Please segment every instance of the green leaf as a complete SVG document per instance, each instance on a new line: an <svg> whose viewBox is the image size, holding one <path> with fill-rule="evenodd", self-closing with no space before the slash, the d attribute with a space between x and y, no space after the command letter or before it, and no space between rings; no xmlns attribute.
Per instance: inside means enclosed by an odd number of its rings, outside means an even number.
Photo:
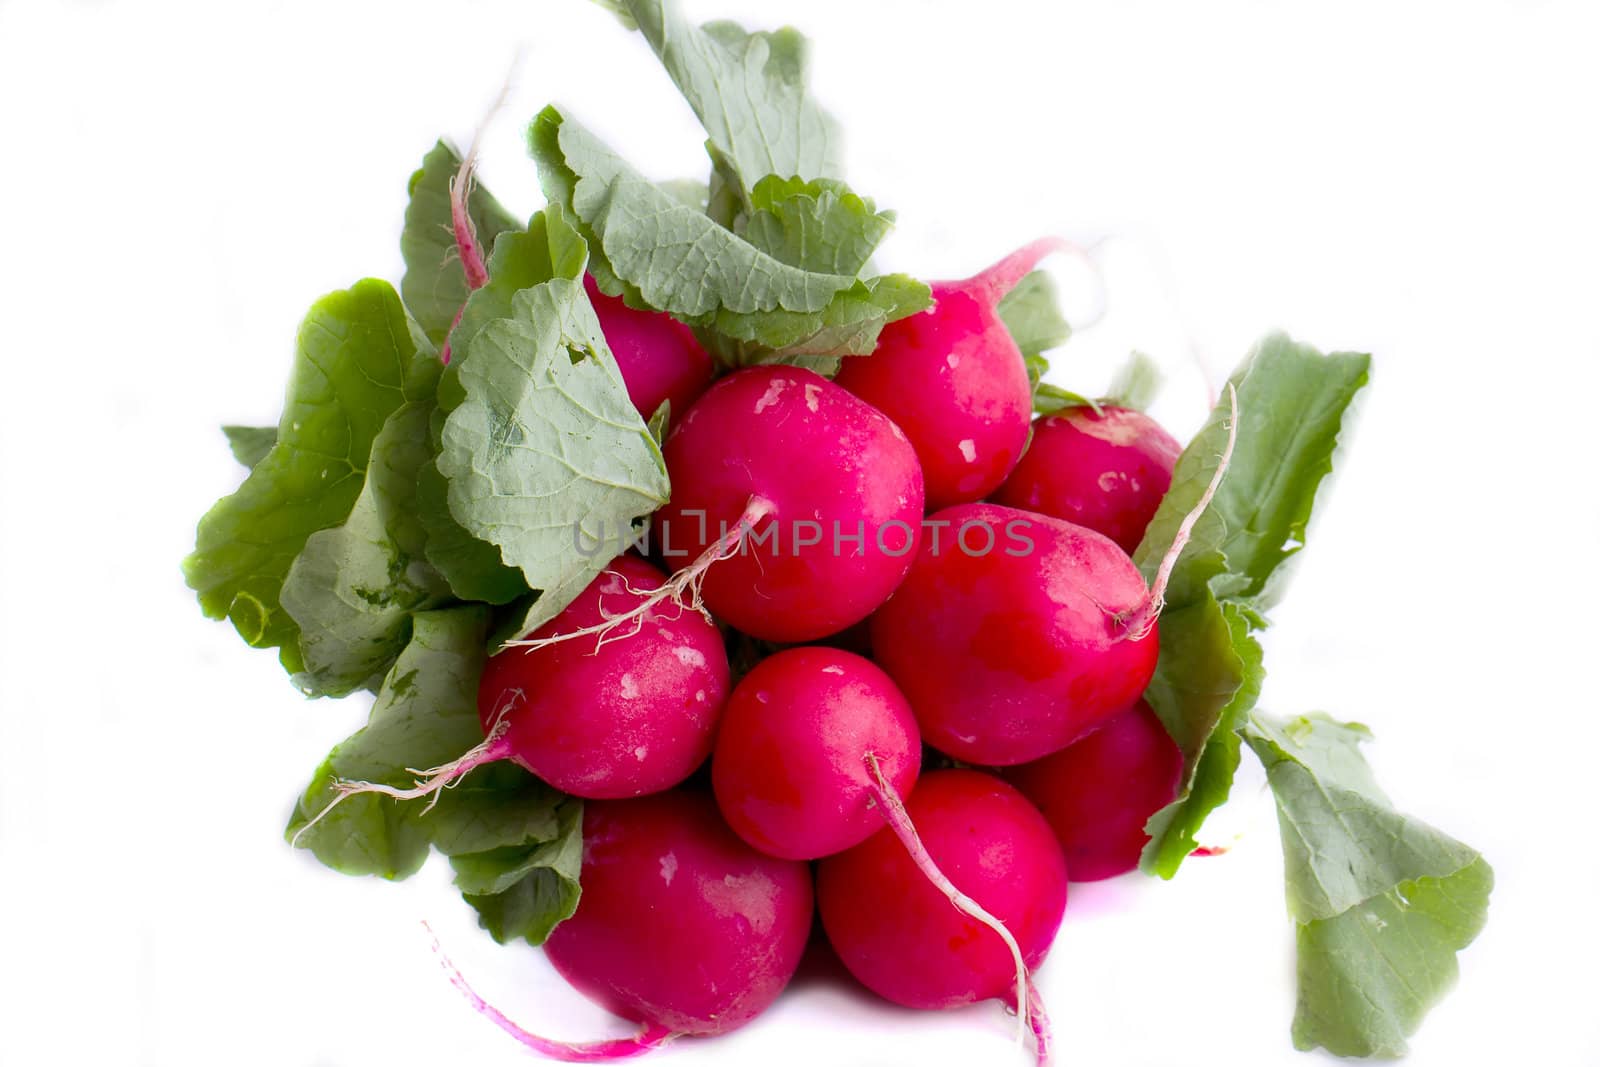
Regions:
<svg viewBox="0 0 1600 1067"><path fill-rule="evenodd" d="M229 425L222 427L222 431L227 439L230 450L237 461L247 468L254 468L268 453L277 441L277 426L263 427L253 427Z"/></svg>
<svg viewBox="0 0 1600 1067"><path fill-rule="evenodd" d="M454 238L448 189L463 160L457 151L442 140L425 156L422 167L411 176L401 247L406 269L400 286L404 301L435 347L441 346L456 316L469 294ZM467 201L468 214L472 218L480 246L490 248L500 232L520 227L520 223L480 186L474 184Z"/></svg>
<svg viewBox="0 0 1600 1067"><path fill-rule="evenodd" d="M1457 974L1456 954L1471 942L1484 925L1493 870L1475 850L1418 820L1396 812L1376 784L1357 746L1370 736L1365 728L1314 715L1283 722L1252 714L1243 735L1264 764L1278 808L1290 912L1297 925L1299 999L1292 1033L1297 1048L1323 1047L1340 1056L1400 1056L1428 1010L1453 985Z"/></svg>
<svg viewBox="0 0 1600 1067"><path fill-rule="evenodd" d="M435 848L447 856L465 855L556 840L563 832L558 806L576 803L511 762L498 762L479 767L439 794L433 809L420 817Z"/></svg>
<svg viewBox="0 0 1600 1067"><path fill-rule="evenodd" d="M833 275L857 275L866 267L874 251L893 227L893 213L877 211L873 202L852 192L843 182L826 179L781 178L774 174L760 180L753 191L751 211L739 219L735 231L754 247L792 266Z"/></svg>
<svg viewBox="0 0 1600 1067"><path fill-rule="evenodd" d="M671 416L670 400L663 400L648 420L647 427L652 438L659 448L664 442L670 424Z"/></svg>
<svg viewBox="0 0 1600 1067"><path fill-rule="evenodd" d="M1370 356L1351 353L1321 354L1280 334L1262 341L1230 379L1238 394L1239 425L1232 461L1216 495L1179 560L1166 600L1177 607L1201 598L1207 586L1220 597L1243 599L1258 611L1270 608L1282 591L1289 572L1279 567L1303 546L1315 496L1332 463L1347 408L1368 379ZM1204 427L1179 458L1171 486L1134 557L1149 581L1184 517L1198 501L1216 469L1226 438L1230 404L1224 395Z"/></svg>
<svg viewBox="0 0 1600 1067"><path fill-rule="evenodd" d="M1060 311L1057 290L1051 277L1046 271L1036 270L1027 274L998 304L997 311L1006 328L1025 357L1037 357L1043 352L1063 345L1071 337L1071 328Z"/></svg>
<svg viewBox="0 0 1600 1067"><path fill-rule="evenodd" d="M668 0L623 0L623 5L705 128L713 158L720 161L719 170L737 179L747 193L766 175L806 180L841 176L840 141L835 123L810 96L806 88L807 40L794 29L749 33L729 22L717 22L696 29Z"/></svg>
<svg viewBox="0 0 1600 1067"><path fill-rule="evenodd" d="M1160 621L1160 659L1144 697L1171 734L1185 758L1185 786L1176 800L1152 816L1145 829L1151 838L1141 862L1146 871L1170 879L1198 844L1197 835L1210 813L1227 799L1240 756L1238 728L1257 699L1264 677L1261 646L1250 634L1249 620L1236 603L1221 604L1208 594L1202 601L1163 612Z"/></svg>
<svg viewBox="0 0 1600 1067"><path fill-rule="evenodd" d="M1275 602L1288 571L1279 566L1302 545L1317 487L1329 471L1348 407L1367 380L1370 357L1354 354L1324 355L1277 334L1258 344L1230 380L1237 392L1239 421L1233 459L1214 500L1198 523L1172 574L1160 623L1161 654L1147 698L1184 754L1185 768L1180 796L1147 824L1152 838L1141 859L1145 871L1171 878L1196 842L1195 836L1208 814L1226 800L1238 757L1238 742L1228 734L1241 725L1259 693L1262 677L1260 649L1249 632L1266 624L1261 612ZM1173 482L1134 557L1149 582L1180 525L1211 481L1225 446L1231 409L1225 397L1178 460Z"/></svg>
<svg viewBox="0 0 1600 1067"><path fill-rule="evenodd" d="M299 627L304 668L294 679L308 694L342 696L361 688L374 688L408 642L410 613L446 599L450 589L424 558L424 532L415 510L419 470L433 459L427 431L433 400L429 398L404 404L393 413L373 443L365 486L343 525L313 534L290 568L281 593L282 605ZM437 379L439 363L429 357L423 377L430 383Z"/></svg>
<svg viewBox="0 0 1600 1067"><path fill-rule="evenodd" d="M491 321L513 315L512 303L516 293L554 277L581 277L584 268L585 244L556 206L534 217L526 229L503 232L496 242L487 261L488 282L468 298L451 338L456 353L453 365L445 370L439 393L441 400L430 429L437 457L445 418L464 398L458 374L478 332ZM472 535L450 511L447 483L433 458L420 471L417 504L426 535L426 557L459 598L502 605L526 596L530 591L521 571L505 563L497 546Z"/></svg>
<svg viewBox="0 0 1600 1067"><path fill-rule="evenodd" d="M862 280L854 276L863 252L882 238L889 217L836 183L765 182L760 197L761 209L739 225L779 252L830 267L823 271L788 263L652 185L579 125L548 107L530 128L530 146L539 164L547 196L567 208L590 243L590 271L604 292L624 295L631 305L665 311L700 330L702 338L726 364L793 363L828 370L840 356L870 354L884 324L931 306L927 285L901 274Z"/></svg>
<svg viewBox="0 0 1600 1067"><path fill-rule="evenodd" d="M582 861L582 803L569 798L558 807L558 833L554 838L526 847L504 847L485 852L453 856L451 862L465 900L479 913L479 923L501 944L520 938L536 946L542 944L554 927L575 912L579 897L579 877Z"/></svg>
<svg viewBox="0 0 1600 1067"><path fill-rule="evenodd" d="M487 611L480 606L467 606L413 615L410 641L384 680L366 726L333 749L301 796L285 832L290 841L335 799L334 780L340 778L408 786L414 777L407 769L439 766L458 757L484 739L477 715L477 688L485 657ZM373 874L398 880L416 872L426 857L430 833L419 819L426 800L403 801L376 794L357 794L346 799L298 838L297 846L310 849L324 865L345 874Z"/></svg>
<svg viewBox="0 0 1600 1067"><path fill-rule="evenodd" d="M1040 382L1035 384L1033 403L1034 410L1041 415L1055 414L1075 407L1087 407L1099 414L1100 405L1096 400L1071 391L1060 388L1049 383Z"/></svg>
<svg viewBox="0 0 1600 1067"><path fill-rule="evenodd" d="M712 329L701 334L711 350L723 364L733 367L773 364L799 365L831 377L841 358L870 355L885 324L929 308L933 302L926 284L898 273L856 283L836 296L828 308L819 314L803 314L781 311L737 315L720 311L713 320Z"/></svg>
<svg viewBox="0 0 1600 1067"><path fill-rule="evenodd" d="M504 563L497 547L472 535L451 514L448 501L448 483L438 469L435 457L420 469L417 492L418 517L426 533L425 555L429 563L444 577L455 596L465 601L479 601L494 605L504 605L528 594L529 589L521 571Z"/></svg>
<svg viewBox="0 0 1600 1067"><path fill-rule="evenodd" d="M577 262L570 277L555 277L514 294L509 317L493 319L475 332L460 364L458 382L464 397L445 422L438 468L448 481L448 511L472 536L498 546L504 562L520 569L529 588L541 591L523 626L533 629L559 612L609 561L579 547L604 541L666 502L670 488L660 451L633 405L581 284L582 264ZM548 225L558 226L559 210Z"/></svg>
<svg viewBox="0 0 1600 1067"><path fill-rule="evenodd" d="M844 275L803 270L776 259L650 183L600 140L552 106L545 108L530 128L530 146L539 165L547 196L570 211L596 239L590 242L591 269L603 290L615 294L624 280L631 303L665 311L687 320L702 320L719 310L741 313L781 310L820 313L835 295L855 283L854 272Z"/></svg>
<svg viewBox="0 0 1600 1067"><path fill-rule="evenodd" d="M434 358L391 287L383 281L368 280L319 300L303 323L277 442L251 472L238 491L218 502L200 521L195 552L184 561L185 576L208 618L229 618L246 642L255 647L277 647L290 674L302 670L296 623L280 605L280 591L291 564L313 533L345 522L363 486L372 443L392 411L418 397L409 391L407 369L417 360Z"/></svg>
<svg viewBox="0 0 1600 1067"><path fill-rule="evenodd" d="M1154 401L1164 383L1164 377L1158 365L1146 354L1135 351L1118 372L1107 392L1104 402L1125 408L1142 411L1147 410Z"/></svg>

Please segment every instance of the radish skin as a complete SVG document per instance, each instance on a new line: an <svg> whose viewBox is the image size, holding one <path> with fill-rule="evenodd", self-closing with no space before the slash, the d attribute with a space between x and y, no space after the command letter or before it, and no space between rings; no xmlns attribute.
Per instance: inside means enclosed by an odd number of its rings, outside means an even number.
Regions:
<svg viewBox="0 0 1600 1067"><path fill-rule="evenodd" d="M995 490L1016 465L1026 446L1032 413L1032 390L1023 356L996 311L998 303L1044 256L1073 248L1063 240L1048 237L1018 250L969 280L932 283L933 307L885 326L872 355L846 359L835 381L886 414L907 433L923 466L929 510L981 499Z"/></svg>

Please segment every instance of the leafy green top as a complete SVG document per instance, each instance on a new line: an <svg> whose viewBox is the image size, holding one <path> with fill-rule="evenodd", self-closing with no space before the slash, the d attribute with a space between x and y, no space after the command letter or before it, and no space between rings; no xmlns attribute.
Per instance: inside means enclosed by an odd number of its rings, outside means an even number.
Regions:
<svg viewBox="0 0 1600 1067"><path fill-rule="evenodd" d="M1313 715L1283 722L1252 714L1243 735L1264 764L1279 811L1290 913L1296 924L1300 996L1292 1032L1297 1048L1323 1047L1342 1056L1401 1056L1426 1012L1455 981L1457 953L1474 939L1484 924L1494 873L1477 851L1415 819L1395 811L1373 779L1357 745L1371 736L1364 727Z"/></svg>

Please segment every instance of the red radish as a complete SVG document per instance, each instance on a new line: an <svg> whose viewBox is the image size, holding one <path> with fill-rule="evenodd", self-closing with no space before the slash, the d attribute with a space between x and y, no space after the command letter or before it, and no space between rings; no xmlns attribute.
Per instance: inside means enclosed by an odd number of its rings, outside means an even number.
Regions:
<svg viewBox="0 0 1600 1067"><path fill-rule="evenodd" d="M886 325L871 356L846 359L835 381L890 416L908 435L923 467L929 509L980 499L997 488L1016 464L1027 442L1033 394L1023 356L996 311L997 304L1044 256L1071 247L1059 239L1049 238L1031 243L969 280L932 283L933 308Z"/></svg>
<svg viewBox="0 0 1600 1067"><path fill-rule="evenodd" d="M960 759L993 766L1022 764L1058 751L1134 703L1153 675L1158 649L1157 623L1174 566L1228 469L1238 430L1237 394L1230 383L1231 416L1226 444L1210 481L1178 527L1149 587L1129 557L1105 536L1063 520L993 504L960 505L935 514L915 565L897 593L872 619L873 654L909 698L926 742Z"/></svg>
<svg viewBox="0 0 1600 1067"><path fill-rule="evenodd" d="M681 416L709 385L714 371L712 360L689 328L667 314L630 308L622 298L602 294L592 277L585 274L584 285L606 341L617 362L633 406L648 420L665 400L670 402L673 417Z"/></svg>
<svg viewBox="0 0 1600 1067"><path fill-rule="evenodd" d="M1149 818L1176 798L1183 768L1183 755L1149 705L1142 700L1088 736L1043 759L1010 769L1005 776L1040 809L1061 843L1073 881L1098 881L1136 868L1148 837L1144 830Z"/></svg>
<svg viewBox="0 0 1600 1067"><path fill-rule="evenodd" d="M643 795L672 787L690 775L710 753L715 725L731 684L725 646L720 631L700 614L669 603L602 638L502 650L488 660L479 686L479 712L486 734L504 721L503 746L508 756L556 788L580 797L609 799ZM636 606L665 584L665 574L633 554L618 557L571 605L529 637L535 640L591 627Z"/></svg>
<svg viewBox="0 0 1600 1067"><path fill-rule="evenodd" d="M663 450L672 485L671 501L655 515L656 548L679 570L674 591L698 592L715 617L752 636L771 641L802 642L833 634L865 618L891 594L911 565L923 512L923 480L913 448L888 417L817 374L794 367L758 367L738 371L719 380L678 421Z"/></svg>
<svg viewBox="0 0 1600 1067"><path fill-rule="evenodd" d="M892 1002L919 1009L942 1009L1009 995L1016 970L1006 944L976 920L952 907L949 898L927 879L892 830L884 829L853 848L819 863L816 896L825 932L842 962L864 985ZM1044 819L1016 789L989 775L965 769L925 773L905 806L927 852L957 889L1001 921L1013 935L1028 968L1041 962L1061 922L1067 894L1067 871L1059 846Z"/></svg>
<svg viewBox="0 0 1600 1067"><path fill-rule="evenodd" d="M543 946L550 962L579 992L619 1016L645 1025L636 1039L572 1046L531 1035L482 1001L451 967L453 979L479 1010L536 1052L571 1063L618 1059L645 1052L679 1035L720 1035L749 1023L772 1003L794 975L811 932L814 899L811 875L806 864L766 856L754 851L723 825L709 796L675 790L638 800L587 803L584 813L580 903L574 915L556 927Z"/></svg>
<svg viewBox="0 0 1600 1067"><path fill-rule="evenodd" d="M1182 446L1156 422L1138 410L1104 405L1099 412L1084 406L1036 419L1031 440L1019 463L993 497L994 502L1064 519L1104 534L1130 555L1134 552L1169 485Z"/></svg>
<svg viewBox="0 0 1600 1067"><path fill-rule="evenodd" d="M661 571L635 555L622 555L590 583L566 609L528 637L537 647L510 647L489 658L479 683L478 706L486 740L450 763L422 771L411 789L379 783L339 781L335 800L299 831L301 835L348 795L376 792L404 800L434 795L480 765L510 759L558 789L579 797L607 799L633 797L668 789L691 775L710 752L717 720L731 680L724 642L716 626L699 613L652 599L667 579ZM593 630L609 618L629 613L642 602L654 607L632 615L630 625L597 637L590 633L571 641L549 641L556 635Z"/></svg>
<svg viewBox="0 0 1600 1067"><path fill-rule="evenodd" d="M1027 762L1057 751L1135 702L1148 683L1156 663L1158 640L1154 620L1140 637L1131 635L1124 621L1147 604L1151 595L1133 561L1106 537L1058 519L991 504L965 504L936 513L910 575L871 623L874 656L910 700L926 742L961 760L995 766Z"/></svg>
<svg viewBox="0 0 1600 1067"><path fill-rule="evenodd" d="M874 753L892 789L902 797L910 793L920 768L921 744L912 710L888 676L864 657L829 648L807 647L781 651L760 662L734 689L719 725L712 766L712 780L720 810L731 828L752 846L767 854L792 859L814 859L849 848L884 826L884 816L875 803L872 775L863 758Z"/></svg>

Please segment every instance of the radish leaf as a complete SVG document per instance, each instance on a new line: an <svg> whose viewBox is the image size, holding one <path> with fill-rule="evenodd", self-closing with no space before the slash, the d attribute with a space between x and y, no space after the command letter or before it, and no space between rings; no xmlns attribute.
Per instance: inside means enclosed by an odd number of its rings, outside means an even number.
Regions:
<svg viewBox="0 0 1600 1067"><path fill-rule="evenodd" d="M1299 996L1292 1038L1301 1050L1320 1046L1337 1055L1397 1057L1407 1053L1406 1039L1457 977L1457 953L1472 942L1484 924L1494 873L1478 852L1426 824L1395 811L1376 784L1357 746L1371 736L1365 728L1314 715L1283 722L1252 714L1243 735L1264 764L1279 811L1290 915L1296 922Z"/></svg>
<svg viewBox="0 0 1600 1067"><path fill-rule="evenodd" d="M497 546L505 563L521 570L529 588L541 591L524 620L524 632L554 617L610 561L599 554L586 555L578 546L617 539L617 530L650 513L668 498L669 484L660 451L632 403L582 286L582 259L554 255L551 268L568 272L513 293L506 317L491 319L472 332L455 375L461 398L444 423L437 466L448 482L448 511L471 536ZM535 221L552 234L566 224L557 208ZM484 301L499 299L486 287ZM470 304L463 325L474 312Z"/></svg>
<svg viewBox="0 0 1600 1067"><path fill-rule="evenodd" d="M716 22L697 28L680 16L675 4L661 0L621 0L613 6L625 11L650 45L709 135L708 147L724 176L734 178L747 196L766 175L800 179L835 178L841 175L840 140L835 122L806 91L807 40L791 27L771 32L748 32L730 22Z"/></svg>
<svg viewBox="0 0 1600 1067"><path fill-rule="evenodd" d="M415 777L407 768L424 768L447 763L483 739L477 713L477 687L485 656L488 613L479 605L415 614L412 621L410 641L384 680L365 727L334 748L302 795L284 833L291 840L335 799L334 780L340 778L409 787ZM427 800L397 800L374 792L350 796L303 833L296 844L311 850L324 865L346 874L376 874L388 879L403 879L418 870L426 857L430 833L419 819Z"/></svg>
<svg viewBox="0 0 1600 1067"><path fill-rule="evenodd" d="M1289 571L1279 567L1302 546L1317 488L1329 472L1348 406L1367 380L1370 357L1357 354L1324 355L1277 334L1259 343L1230 380L1237 392L1239 423L1232 461L1210 506L1200 519L1173 572L1160 625L1161 655L1146 698L1184 753L1185 768L1178 800L1152 817L1142 867L1169 879L1197 843L1195 835L1209 812L1226 800L1238 759L1238 742L1228 734L1243 723L1262 684L1261 650L1249 633L1265 625L1261 611L1275 602ZM1231 402L1224 398L1178 460L1171 485L1134 556L1149 582L1185 515L1193 509L1216 470L1227 436Z"/></svg>
<svg viewBox="0 0 1600 1067"><path fill-rule="evenodd" d="M265 457L277 440L277 426L253 427L230 425L221 427L227 440L230 450L238 462L247 468L253 468Z"/></svg>
<svg viewBox="0 0 1600 1067"><path fill-rule="evenodd" d="M229 618L244 639L253 647L276 647L291 675L303 669L297 625L280 604L280 591L291 564L313 532L344 523L363 486L372 443L391 412L419 395L407 372L413 364L435 358L387 282L368 280L319 300L300 328L297 354L275 444L254 467L238 491L220 501L200 520L195 551L183 563L185 575L209 618Z"/></svg>

